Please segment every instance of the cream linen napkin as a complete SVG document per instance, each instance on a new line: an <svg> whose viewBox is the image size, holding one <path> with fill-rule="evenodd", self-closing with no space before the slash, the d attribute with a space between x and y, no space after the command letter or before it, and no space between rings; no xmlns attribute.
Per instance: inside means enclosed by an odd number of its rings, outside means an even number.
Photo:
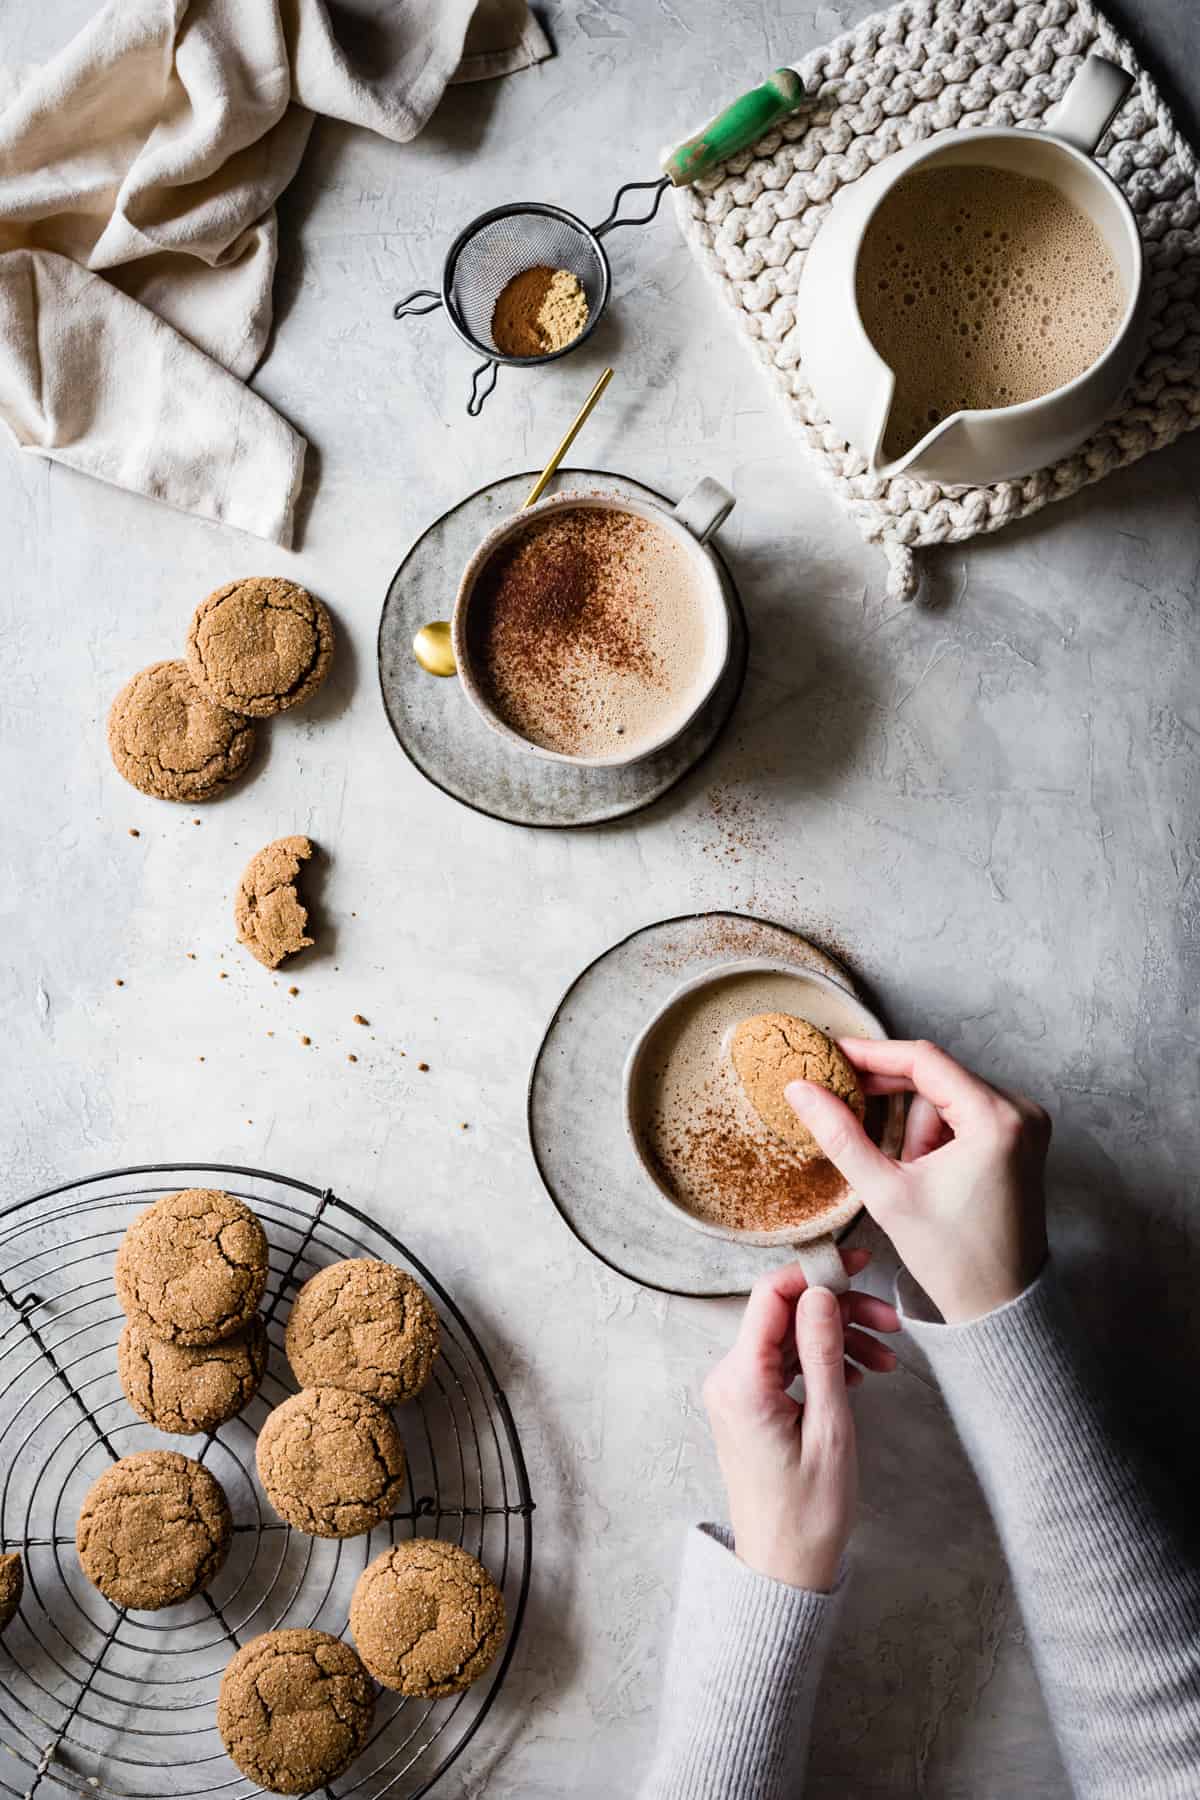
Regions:
<svg viewBox="0 0 1200 1800"><path fill-rule="evenodd" d="M0 415L21 446L108 481L287 546L302 472L305 441L245 384L266 345L276 251L276 199L294 174L318 111L405 143L420 131L450 81L479 79L527 66L552 52L522 0L402 0L368 15L340 12L337 29L323 0L109 0L82 32L45 67L0 71Z"/></svg>

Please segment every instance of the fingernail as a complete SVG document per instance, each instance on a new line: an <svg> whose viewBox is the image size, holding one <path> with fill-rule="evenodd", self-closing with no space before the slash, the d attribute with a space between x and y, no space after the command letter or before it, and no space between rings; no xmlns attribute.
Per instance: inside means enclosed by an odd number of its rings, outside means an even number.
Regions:
<svg viewBox="0 0 1200 1800"><path fill-rule="evenodd" d="M832 1291L824 1287L813 1287L806 1290L801 1299L801 1304L805 1310L819 1320L830 1320L838 1314L838 1302Z"/></svg>
<svg viewBox="0 0 1200 1800"><path fill-rule="evenodd" d="M815 1085L804 1080L796 1080L789 1083L784 1090L785 1097L796 1112L802 1116L810 1109L814 1095Z"/></svg>

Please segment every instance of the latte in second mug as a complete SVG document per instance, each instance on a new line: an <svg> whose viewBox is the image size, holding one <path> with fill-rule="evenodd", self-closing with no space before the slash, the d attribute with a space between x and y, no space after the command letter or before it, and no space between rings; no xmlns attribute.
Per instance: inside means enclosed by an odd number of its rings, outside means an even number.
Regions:
<svg viewBox="0 0 1200 1800"><path fill-rule="evenodd" d="M731 496L713 481L700 482L673 512L639 501L584 494L559 495L508 520L485 540L464 572L453 618L454 649L466 693L488 724L516 745L542 757L593 767L630 765L665 745L685 729L714 690L730 653L728 610L719 574L703 544L734 505Z"/></svg>

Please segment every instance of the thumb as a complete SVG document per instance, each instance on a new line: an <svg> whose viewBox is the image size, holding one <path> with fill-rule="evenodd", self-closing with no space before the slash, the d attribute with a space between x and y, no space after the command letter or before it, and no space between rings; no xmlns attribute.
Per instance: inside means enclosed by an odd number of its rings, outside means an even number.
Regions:
<svg viewBox="0 0 1200 1800"><path fill-rule="evenodd" d="M895 1165L871 1140L863 1126L843 1101L822 1085L797 1079L784 1087L785 1098L815 1139L823 1153L858 1193L868 1210L872 1210L872 1201L882 1184L891 1184L895 1177Z"/></svg>
<svg viewBox="0 0 1200 1800"><path fill-rule="evenodd" d="M800 1296L796 1318L796 1341L805 1388L805 1436L814 1428L821 1436L828 1427L850 1421L844 1366L844 1340L841 1313L836 1299L829 1289L814 1286Z"/></svg>

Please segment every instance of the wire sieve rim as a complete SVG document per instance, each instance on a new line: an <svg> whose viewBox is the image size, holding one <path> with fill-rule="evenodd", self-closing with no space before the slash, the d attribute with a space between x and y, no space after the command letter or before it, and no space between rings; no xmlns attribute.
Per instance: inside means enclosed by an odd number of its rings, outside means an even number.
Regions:
<svg viewBox="0 0 1200 1800"><path fill-rule="evenodd" d="M506 367L535 367L557 360L580 348L592 333L606 310L611 290L611 266L598 234L576 215L565 209L544 201L509 202L477 216L460 231L447 252L442 274L441 299L452 328L467 346L490 362ZM454 280L459 260L474 237L488 225L523 214L533 214L549 218L576 232L584 239L596 262L600 280L600 294L582 331L567 344L558 349L534 357L523 357L504 354L475 335L466 323L453 296Z"/></svg>

